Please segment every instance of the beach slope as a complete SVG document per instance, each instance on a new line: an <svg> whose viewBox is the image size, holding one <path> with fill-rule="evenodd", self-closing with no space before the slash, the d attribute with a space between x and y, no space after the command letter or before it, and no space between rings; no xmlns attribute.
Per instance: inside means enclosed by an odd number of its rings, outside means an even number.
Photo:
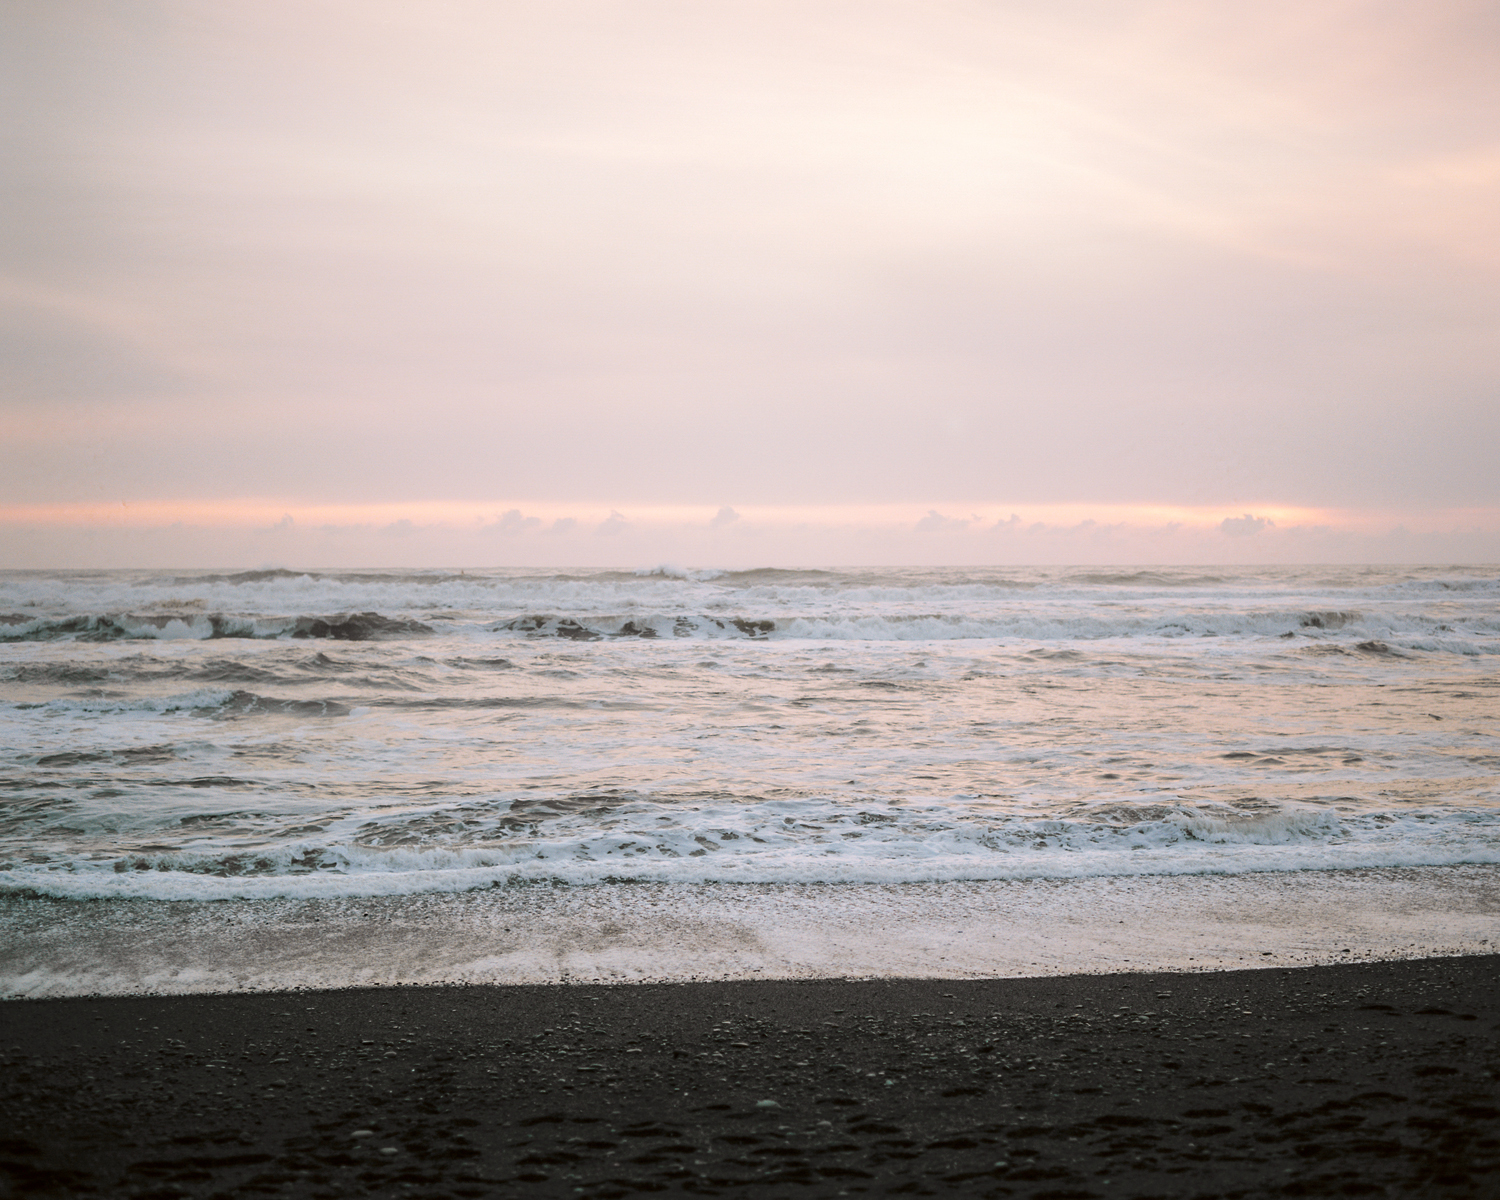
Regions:
<svg viewBox="0 0 1500 1200"><path fill-rule="evenodd" d="M1194 974L1127 974L995 980L801 980L613 986L487 986L15 1001L0 1006L5 1064L0 1087L0 1176L9 1195L189 1197L229 1195L482 1197L519 1196L956 1194L1045 1198L1316 1195L1465 1196L1500 1195L1500 956Z"/></svg>

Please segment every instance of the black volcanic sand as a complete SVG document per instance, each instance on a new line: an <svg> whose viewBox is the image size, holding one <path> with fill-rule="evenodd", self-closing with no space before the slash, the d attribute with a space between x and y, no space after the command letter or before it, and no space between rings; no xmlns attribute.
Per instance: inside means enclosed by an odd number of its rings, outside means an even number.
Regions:
<svg viewBox="0 0 1500 1200"><path fill-rule="evenodd" d="M0 1006L6 1060L0 1094L1 1173L13 1195L178 1196L620 1197L655 1192L756 1196L943 1195L1066 1198L1309 1195L1500 1196L1500 956L1280 970L984 981L833 981L604 986L465 987L9 1002Z"/></svg>

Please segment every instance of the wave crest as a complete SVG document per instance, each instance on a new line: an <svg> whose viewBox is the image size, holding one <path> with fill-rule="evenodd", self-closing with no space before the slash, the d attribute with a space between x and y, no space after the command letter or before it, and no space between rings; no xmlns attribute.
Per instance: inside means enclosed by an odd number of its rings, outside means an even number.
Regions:
<svg viewBox="0 0 1500 1200"><path fill-rule="evenodd" d="M547 881L582 885L627 879L695 883L908 883L932 881L1201 874L1500 862L1500 815L1412 811L1346 814L1294 809L1265 814L1181 803L1103 806L1095 813L1062 818L964 814L936 805L869 802L850 804L818 799L665 803L630 793L587 793L579 796L410 811L318 833L307 826L269 847L265 836L276 819L237 813L217 823L245 837L246 845L147 847L106 858L82 855L50 862L0 863L0 891L26 891L61 896L150 896L161 898L390 894L453 891ZM214 821L192 829L195 839L213 835Z"/></svg>

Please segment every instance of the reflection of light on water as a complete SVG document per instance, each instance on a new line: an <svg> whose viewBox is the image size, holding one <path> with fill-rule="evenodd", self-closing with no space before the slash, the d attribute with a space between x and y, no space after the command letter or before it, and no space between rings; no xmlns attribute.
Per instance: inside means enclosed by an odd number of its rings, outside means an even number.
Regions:
<svg viewBox="0 0 1500 1200"><path fill-rule="evenodd" d="M1500 640L1495 581L1419 571L994 570L990 571L714 571L670 568L650 572L300 575L271 571L199 578L104 572L77 586L0 576L0 592L19 605L4 630L66 625L80 606L102 621L47 640L10 642L0 660L0 727L17 787L0 827L0 881L67 894L259 894L469 888L536 879L900 880L1279 870L1381 863L1490 861L1496 845L1495 749L1479 683Z"/></svg>

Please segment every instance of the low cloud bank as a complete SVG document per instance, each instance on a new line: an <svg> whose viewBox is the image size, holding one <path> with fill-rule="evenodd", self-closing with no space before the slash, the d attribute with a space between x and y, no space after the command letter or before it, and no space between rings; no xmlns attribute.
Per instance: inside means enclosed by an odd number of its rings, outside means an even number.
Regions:
<svg viewBox="0 0 1500 1200"><path fill-rule="evenodd" d="M695 508L636 510L583 506L515 506L472 514L415 504L405 516L397 506L285 512L257 520L254 511L224 511L196 518L167 507L125 514L35 510L0 513L0 559L10 568L236 566L251 563L330 567L537 566L626 566L665 561L736 567L764 565L873 565L1415 563L1500 563L1500 509L1395 514L1361 511L1226 515L1211 511L1103 508L1001 509L954 517L936 506L815 509Z"/></svg>

